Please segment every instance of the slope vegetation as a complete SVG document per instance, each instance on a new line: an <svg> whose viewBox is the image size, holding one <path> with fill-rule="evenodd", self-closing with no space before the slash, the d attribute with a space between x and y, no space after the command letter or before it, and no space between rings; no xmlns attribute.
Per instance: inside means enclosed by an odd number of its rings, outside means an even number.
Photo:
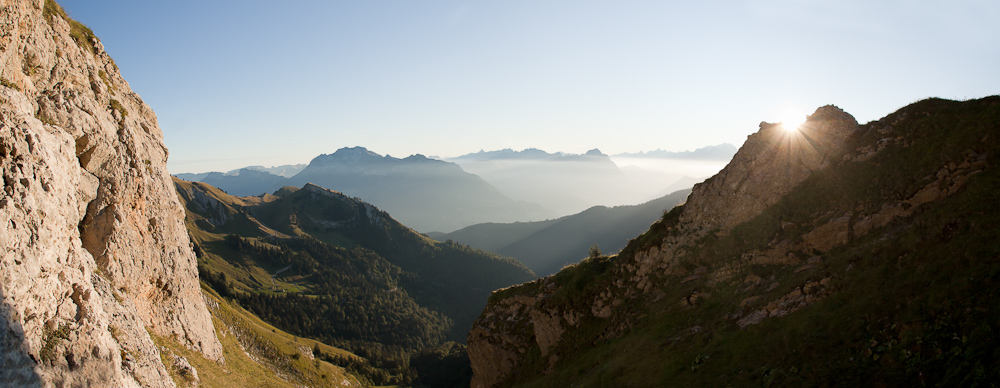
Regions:
<svg viewBox="0 0 1000 388"><path fill-rule="evenodd" d="M992 241L1000 231L1000 179L992 160L1000 149L1000 96L962 102L931 99L912 104L877 121L860 126L833 106L820 108L798 133L765 123L721 173L696 187L686 204L670 212L616 256L589 259L551 277L496 292L469 337L475 387L571 385L576 386L982 386L1000 380L1000 292L1000 248Z"/></svg>
<svg viewBox="0 0 1000 388"><path fill-rule="evenodd" d="M410 358L442 346L448 339L461 341L492 290L533 279L535 274L514 260L453 243L435 242L394 221L389 215L368 203L310 184L301 189L288 186L271 195L235 198L205 183L175 180L175 186L187 209L187 224L196 248L202 279L221 295L232 300L283 330L353 351L367 361L359 367L365 377L375 384L411 382L423 371L410 369Z"/></svg>
<svg viewBox="0 0 1000 388"><path fill-rule="evenodd" d="M165 338L154 336L154 340L161 350L160 355L170 374L171 379L180 387L192 386L221 387L294 387L349 386L358 387L372 384L356 366L363 363L361 358L349 352L329 346L318 341L301 338L287 333L263 321L252 313L222 297L203 283L203 291L218 337L222 344L225 364L206 359L202 355Z"/></svg>

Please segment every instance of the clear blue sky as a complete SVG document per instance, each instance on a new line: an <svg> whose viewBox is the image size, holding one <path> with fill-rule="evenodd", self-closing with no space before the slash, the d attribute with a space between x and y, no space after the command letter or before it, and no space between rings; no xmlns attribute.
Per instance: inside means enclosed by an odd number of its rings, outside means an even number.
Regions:
<svg viewBox="0 0 1000 388"><path fill-rule="evenodd" d="M398 1L209 1L61 0L68 14L95 30L133 88L156 111L170 152L171 173L225 170L253 164L273 165L308 162L313 156L360 144L380 154L456 156L482 149L528 148L577 153L596 147L609 154L660 149L680 151L727 142L739 146L761 121L779 121L786 110L810 113L819 105L836 104L864 122L875 120L904 105L930 96L964 100L1000 93L1000 2L990 0L916 1L763 0L759 1Z"/></svg>

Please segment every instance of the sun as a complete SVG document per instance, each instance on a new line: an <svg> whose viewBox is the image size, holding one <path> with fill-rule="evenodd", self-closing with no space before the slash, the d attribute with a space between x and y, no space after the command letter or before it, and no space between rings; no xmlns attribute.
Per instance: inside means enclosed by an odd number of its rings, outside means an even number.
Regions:
<svg viewBox="0 0 1000 388"><path fill-rule="evenodd" d="M785 112L782 117L780 121L784 129L789 132L794 132L798 131L801 126L805 123L806 119L806 115L796 112Z"/></svg>

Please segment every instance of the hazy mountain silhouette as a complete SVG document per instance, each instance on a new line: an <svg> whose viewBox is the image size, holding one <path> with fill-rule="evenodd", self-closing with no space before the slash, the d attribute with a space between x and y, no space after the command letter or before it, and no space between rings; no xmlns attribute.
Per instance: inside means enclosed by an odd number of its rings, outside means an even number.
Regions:
<svg viewBox="0 0 1000 388"><path fill-rule="evenodd" d="M310 183L342 192L347 195L361 198L386 210L407 225L421 231L450 231L466 226L483 222L508 222L538 220L552 217L554 213L536 204L512 200L478 176L468 173L456 164L428 158L418 154L401 159L377 154L362 147L340 149L332 154L321 155L313 159L305 169L288 180L289 184L299 186Z"/></svg>
<svg viewBox="0 0 1000 388"><path fill-rule="evenodd" d="M621 153L612 156L616 157L638 157L651 158L674 159L705 160L714 160L729 161L736 153L738 149L733 144L724 143L718 145L702 147L693 151L685 151L677 152L658 149L653 151L630 153Z"/></svg>
<svg viewBox="0 0 1000 388"><path fill-rule="evenodd" d="M307 164L297 164L267 167L257 165L244 167L226 172L184 173L172 174L180 179L195 182L205 182L222 189L231 194L240 196L255 195L272 192L276 189L284 186L284 180L280 179L293 176L305 168Z"/></svg>
<svg viewBox="0 0 1000 388"><path fill-rule="evenodd" d="M183 173L173 174L171 175L180 179L195 182L197 182L209 175L212 172L206 172L202 173Z"/></svg>
<svg viewBox="0 0 1000 388"><path fill-rule="evenodd" d="M653 193L626 187L629 179L608 156L595 149L583 155L550 153L536 149L517 151L507 149L498 151L482 152L462 156L448 160L459 164L465 170L480 176L512 198L541 204L560 215L573 214L595 205L611 205L639 203L652 198Z"/></svg>
<svg viewBox="0 0 1000 388"><path fill-rule="evenodd" d="M259 171L283 177L291 177L303 170L308 164L295 164L293 165L287 165L267 167L258 165L245 167L241 169L233 170L228 173L231 173L244 169Z"/></svg>
<svg viewBox="0 0 1000 388"><path fill-rule="evenodd" d="M642 159L639 166L630 165L622 168L609 156L596 149L591 150L584 154L549 153L538 149L531 148L521 151L506 149L495 151L482 151L448 159L462 166L465 170L480 176L512 198L537 203L562 215L575 214L594 206L632 205L646 202L677 190L689 187L720 169L725 162L714 162L715 169L688 168L689 161L673 160L663 162L659 159ZM706 146L706 151L697 151L689 154L703 156L711 154ZM674 171L658 171L666 168L658 164L668 164ZM705 164L699 161L697 165Z"/></svg>
<svg viewBox="0 0 1000 388"><path fill-rule="evenodd" d="M589 248L596 243L605 253L613 253L622 249L631 238L645 230L666 211L682 203L691 190L685 189L640 205L612 207L595 206L580 213L553 220L503 224L491 223L470 226L451 233L435 236L442 240L451 240L516 258L538 275L545 276L555 273L565 265L575 263L587 257Z"/></svg>
<svg viewBox="0 0 1000 388"><path fill-rule="evenodd" d="M249 196L272 192L277 188L284 186L287 181L287 178L269 173L265 171L254 170L249 168L235 170L225 174L218 172L212 172L203 177L200 181L222 189L229 194L237 196ZM184 179L181 175L177 177Z"/></svg>
<svg viewBox="0 0 1000 388"><path fill-rule="evenodd" d="M317 156L307 165L289 165L272 167L250 166L224 173L176 174L177 178L208 183L232 195L248 196L272 193L285 185L298 186L312 183L361 198L383 208L408 225L423 232L449 232L470 225L487 222L498 223L539 220L577 213L594 206L612 206L642 203L691 186L717 171L725 163L712 159L726 156L732 146L724 144L681 153L649 152L640 157L623 157L638 163L621 168L610 157L595 149L583 154L549 153L538 149L482 151L443 161L417 154L402 159L377 154L362 147L342 148L334 153ZM673 170L658 171L664 164ZM683 159L661 159L671 155Z"/></svg>

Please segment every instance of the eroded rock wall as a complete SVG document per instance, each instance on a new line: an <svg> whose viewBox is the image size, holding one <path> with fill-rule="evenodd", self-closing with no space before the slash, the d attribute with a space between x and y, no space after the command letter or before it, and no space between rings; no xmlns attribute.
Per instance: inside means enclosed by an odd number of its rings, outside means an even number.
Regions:
<svg viewBox="0 0 1000 388"><path fill-rule="evenodd" d="M85 27L69 19L56 4L42 0L4 1L0 14L0 162L5 187L0 195L0 223L2 319L6 327L2 343L3 381L24 381L26 385L147 386L173 386L149 333L173 339L220 361L223 354L199 288L195 258L183 222L184 215L166 169L167 152L153 111L131 89L99 41Z"/></svg>

